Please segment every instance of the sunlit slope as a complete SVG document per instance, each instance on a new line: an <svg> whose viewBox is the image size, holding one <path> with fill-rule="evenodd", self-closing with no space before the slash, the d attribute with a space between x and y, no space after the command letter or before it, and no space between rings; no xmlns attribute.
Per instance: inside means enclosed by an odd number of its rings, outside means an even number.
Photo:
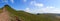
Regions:
<svg viewBox="0 0 60 21"><path fill-rule="evenodd" d="M24 11L17 11L15 10L8 5L6 5L3 8L6 8L6 10L10 12L10 16L14 18L14 16L17 16L20 20L22 20L22 21L55 21L53 20L54 18L50 15L41 14L41 15L35 15L35 14L32 14ZM53 19L52 18L53 18Z"/></svg>

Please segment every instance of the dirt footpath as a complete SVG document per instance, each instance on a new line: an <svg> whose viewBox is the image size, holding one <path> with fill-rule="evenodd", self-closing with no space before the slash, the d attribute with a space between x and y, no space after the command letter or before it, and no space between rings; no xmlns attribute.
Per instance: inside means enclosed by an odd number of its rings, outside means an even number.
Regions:
<svg viewBox="0 0 60 21"><path fill-rule="evenodd" d="M0 13L0 21L9 21L9 13L6 11L2 11L4 12Z"/></svg>

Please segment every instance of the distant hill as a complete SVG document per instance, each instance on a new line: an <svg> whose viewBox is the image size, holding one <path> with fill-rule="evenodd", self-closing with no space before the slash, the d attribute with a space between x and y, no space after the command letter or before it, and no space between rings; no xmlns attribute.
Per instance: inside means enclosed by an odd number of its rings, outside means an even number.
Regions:
<svg viewBox="0 0 60 21"><path fill-rule="evenodd" d="M9 5L4 5L5 6L0 9L0 12L7 11L9 12L10 19L11 21L16 21L16 19L20 20L20 21L59 21L59 19L56 18L56 16L54 14L38 14L37 16L36 14L28 13L28 12L22 11L22 10L16 11L15 9L11 8ZM4 10L3 9L4 9ZM57 20L56 19L57 19Z"/></svg>

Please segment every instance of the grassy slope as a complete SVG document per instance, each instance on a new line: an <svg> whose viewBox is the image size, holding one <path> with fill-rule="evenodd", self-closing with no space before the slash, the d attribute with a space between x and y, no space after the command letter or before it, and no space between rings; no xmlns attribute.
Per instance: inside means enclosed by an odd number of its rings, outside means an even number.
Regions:
<svg viewBox="0 0 60 21"><path fill-rule="evenodd" d="M5 10L7 10L12 14L9 14L13 17L14 16L18 16L20 20L21 19L24 21L52 21L51 16L40 14L42 15L36 15L29 13L22 11L17 11L13 9L9 6L4 7L7 9Z"/></svg>
<svg viewBox="0 0 60 21"><path fill-rule="evenodd" d="M2 13L2 9L0 7L0 13Z"/></svg>

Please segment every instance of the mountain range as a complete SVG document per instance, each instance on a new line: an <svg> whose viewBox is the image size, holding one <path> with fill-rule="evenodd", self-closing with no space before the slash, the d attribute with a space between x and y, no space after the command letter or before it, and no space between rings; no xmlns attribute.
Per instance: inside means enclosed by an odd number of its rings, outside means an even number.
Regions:
<svg viewBox="0 0 60 21"><path fill-rule="evenodd" d="M30 13L29 13L22 10L16 11L15 9L11 8L12 7L8 5L4 5L1 9L0 7L0 21L60 21L60 19L56 17L57 14L48 13L44 14L46 13L40 14L36 14L38 15ZM60 14L59 13L59 15L60 15Z"/></svg>

